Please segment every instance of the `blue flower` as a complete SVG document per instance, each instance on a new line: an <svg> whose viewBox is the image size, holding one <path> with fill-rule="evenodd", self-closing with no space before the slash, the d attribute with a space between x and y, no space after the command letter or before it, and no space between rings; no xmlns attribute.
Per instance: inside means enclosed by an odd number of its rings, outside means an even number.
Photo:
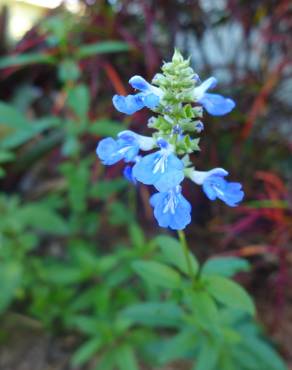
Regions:
<svg viewBox="0 0 292 370"><path fill-rule="evenodd" d="M209 93L206 92L207 90L216 86L217 80L213 77L211 77L206 80L200 85L194 89L194 97L197 102L203 105L203 106L207 111L210 115L219 116L224 115L232 111L235 106L235 102L232 99L223 97L222 95Z"/></svg>
<svg viewBox="0 0 292 370"><path fill-rule="evenodd" d="M241 184L236 182L227 182L223 177L212 175L205 180L203 184L203 189L205 193L210 200L214 200L217 198L221 199L224 202L231 207L237 206L239 202L243 200L244 194Z"/></svg>
<svg viewBox="0 0 292 370"><path fill-rule="evenodd" d="M191 221L191 206L189 202L185 199L181 192L181 188L182 187L178 186L168 191L163 193L159 192L151 196L150 201L151 206L154 208L154 215L160 227L170 228L174 230L181 230L185 228Z"/></svg>
<svg viewBox="0 0 292 370"><path fill-rule="evenodd" d="M117 141L112 138L106 138L100 141L96 149L96 153L104 165L110 165L114 164L123 159L127 162L133 161L137 155L140 149L144 150L148 150L152 149L155 143L154 139L137 134L129 130L119 133Z"/></svg>
<svg viewBox="0 0 292 370"><path fill-rule="evenodd" d="M164 140L160 139L157 143L161 148L160 150L154 153L144 156L139 162L134 165L133 170L133 175L136 179L144 184L149 185L154 185L158 191L165 192L175 187L181 183L184 178L184 166L183 162L172 153L168 144Z"/></svg>
<svg viewBox="0 0 292 370"><path fill-rule="evenodd" d="M140 76L133 76L129 81L132 87L141 91L140 93L133 95L122 96L118 95L114 95L113 99L113 103L116 109L121 112L130 115L140 110L145 107L153 109L158 105L162 96L162 91L158 88L150 84L146 81Z"/></svg>
<svg viewBox="0 0 292 370"><path fill-rule="evenodd" d="M228 182L223 178L228 175L228 172L221 168L216 168L209 171L196 171L192 170L188 175L194 182L202 186L205 193L208 198L213 201L217 198L221 200L231 207L237 206L239 202L243 200L244 194L241 184L236 182Z"/></svg>

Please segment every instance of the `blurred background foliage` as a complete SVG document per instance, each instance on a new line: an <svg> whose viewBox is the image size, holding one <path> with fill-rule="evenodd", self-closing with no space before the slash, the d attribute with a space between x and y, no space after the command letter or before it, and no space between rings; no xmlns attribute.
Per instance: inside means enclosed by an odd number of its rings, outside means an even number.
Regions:
<svg viewBox="0 0 292 370"><path fill-rule="evenodd" d="M148 204L148 191L145 187L135 188L122 179L120 164L105 170L95 158L95 149L98 139L104 136L113 136L126 127L130 127L141 133L146 133L148 113L144 110L129 118L121 115L112 108L111 99L114 93L124 94L129 91L126 81L135 73L151 79L163 60L169 60L175 46L192 58L193 67L202 79L214 74L220 82L220 90L237 101L237 109L225 118L205 117L206 129L201 142L201 154L195 159L198 167L226 167L244 185L247 200L235 209L229 209L218 203L211 203L189 183L185 191L193 201L193 224L186 230L191 248L202 263L212 256L246 257L250 264L248 275L246 264L226 273L226 266L220 267L222 275L235 275L256 299L259 321L265 326L271 340L289 364L291 360L292 313L291 278L292 254L291 248L292 220L291 206L292 90L292 3L285 0L218 0L214 1L168 0L119 0L48 1L1 1L0 20L0 168L1 184L0 257L1 369L60 369L77 368L106 370L116 366L123 370L137 369L133 349L143 354L140 361L146 364L158 356L156 368L181 356L169 355L180 346L177 341L158 345L154 327L165 337L172 332L177 313L173 306L159 307L170 315L164 326L155 320L153 307L137 307L138 303L147 297L157 301L160 293L148 284L141 285L132 266L137 259L162 259L156 236L159 232ZM138 324L145 324L132 328L122 317L131 305ZM268 357L269 365L259 361L258 369L279 369L277 359ZM31 346L26 348L23 343L10 347L18 334L23 336ZM188 363L176 363L173 368L188 369ZM263 358L268 355L262 347L254 345Z"/></svg>

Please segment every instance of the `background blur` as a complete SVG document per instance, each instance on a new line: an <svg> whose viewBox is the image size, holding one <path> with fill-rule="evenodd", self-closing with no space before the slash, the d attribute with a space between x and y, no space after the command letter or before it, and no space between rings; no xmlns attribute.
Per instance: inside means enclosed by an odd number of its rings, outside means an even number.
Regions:
<svg viewBox="0 0 292 370"><path fill-rule="evenodd" d="M211 75L217 76L220 93L230 96L237 102L237 108L229 115L218 119L205 115L205 129L201 142L201 152L195 160L198 168L224 167L244 186L246 197L242 205L234 209L206 199L199 189L188 184L185 191L189 199L193 199L193 223L186 229L191 248L201 261L212 255L234 255L247 258L252 264L251 271L238 277L256 300L260 321L288 364L292 363L292 295L291 291L292 255L291 243L292 225L292 156L292 3L288 0L155 0L66 0L0 0L0 212L0 308L1 318L0 341L0 370L51 369L71 369L71 357L100 315L110 321L110 313L139 296L139 286L126 290L132 280L131 274L122 262L133 258L130 245L144 244L159 231L148 203L149 192L144 186L136 190L121 177L122 167L118 164L105 170L95 156L96 142L103 136L114 135L125 127L130 127L141 133L147 132L148 112L144 110L129 118L114 111L111 100L114 93L124 94L130 92L127 82L132 75L139 74L150 80L158 70L163 60L169 60L176 45L185 56L191 55L193 68L204 79ZM95 352L90 350L84 358L75 357L75 366L86 370Z"/></svg>

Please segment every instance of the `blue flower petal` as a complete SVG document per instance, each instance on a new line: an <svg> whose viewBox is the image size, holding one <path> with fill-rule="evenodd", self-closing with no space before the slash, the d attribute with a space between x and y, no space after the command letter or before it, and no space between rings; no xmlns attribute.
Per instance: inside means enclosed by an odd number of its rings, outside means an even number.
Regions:
<svg viewBox="0 0 292 370"><path fill-rule="evenodd" d="M159 159L161 155L160 152L155 152L142 157L142 159L134 165L133 170L133 176L139 181L146 185L152 185L158 179L160 175L159 173L155 173L154 175L153 171L154 163Z"/></svg>
<svg viewBox="0 0 292 370"><path fill-rule="evenodd" d="M170 228L174 230L181 230L185 228L191 221L191 206L189 202L184 198L180 191L172 190L167 192L154 194L150 199L150 203L154 210L154 215L160 227Z"/></svg>
<svg viewBox="0 0 292 370"><path fill-rule="evenodd" d="M172 188L180 184L184 177L183 171L184 167L183 162L179 159L173 154L168 154L163 151L159 151L154 153L144 156L139 162L134 165L133 170L133 176L139 181L147 185L153 185L160 191L167 191Z"/></svg>
<svg viewBox="0 0 292 370"><path fill-rule="evenodd" d="M114 139L110 138L105 138L99 142L97 147L96 149L96 153L104 165L111 165L116 163L122 159L123 155L117 151L119 148L117 143Z"/></svg>
<svg viewBox="0 0 292 370"><path fill-rule="evenodd" d="M132 171L132 167L128 165L124 167L123 174L124 178L135 185L137 184L137 182L135 178L133 176Z"/></svg>
<svg viewBox="0 0 292 370"><path fill-rule="evenodd" d="M232 111L235 106L235 102L231 99L230 98L226 98L218 94L214 94L206 93L197 101L206 109L208 113L215 116L219 116L224 115Z"/></svg>
<svg viewBox="0 0 292 370"><path fill-rule="evenodd" d="M151 90L151 86L143 77L136 75L129 80L129 84L135 89L137 89L143 92L148 92Z"/></svg>
<svg viewBox="0 0 292 370"><path fill-rule="evenodd" d="M143 98L144 100L143 93L138 93L140 94L126 96L114 95L113 99L112 100L115 107L118 111L124 113L128 115L130 115L140 110L144 107Z"/></svg>
<svg viewBox="0 0 292 370"><path fill-rule="evenodd" d="M148 93L150 94L144 95L143 101L145 106L151 109L152 109L159 105L160 99L161 98L153 93Z"/></svg>
<svg viewBox="0 0 292 370"><path fill-rule="evenodd" d="M201 93L205 93L208 89L212 89L212 88L216 87L217 83L217 80L214 76L210 77L201 83L196 89L197 91L198 89Z"/></svg>

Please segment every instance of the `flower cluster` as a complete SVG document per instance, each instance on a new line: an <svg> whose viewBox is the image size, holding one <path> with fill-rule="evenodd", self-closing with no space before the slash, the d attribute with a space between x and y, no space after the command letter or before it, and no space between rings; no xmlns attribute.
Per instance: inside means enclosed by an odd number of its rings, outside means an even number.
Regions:
<svg viewBox="0 0 292 370"><path fill-rule="evenodd" d="M162 73L155 74L151 85L139 76L134 76L129 81L130 85L140 92L132 95L124 96L114 95L113 104L118 111L130 115L146 107L157 114L148 120L148 127L155 129L151 137L141 135L129 130L124 131L119 134L117 139L107 138L100 141L95 152L104 165L111 165L123 159L127 164L124 170L124 176L134 183L140 182L147 185L152 185L157 191L150 199L150 203L153 208L155 217L160 227L168 227L175 230L184 229L191 221L191 205L183 195L181 185L184 179L188 178L202 188L207 197L211 200L219 199L232 207L236 206L243 198L244 194L239 183L229 182L224 178L229 174L225 169L217 168L207 171L196 171L192 164L189 155L199 149L199 138L193 136L203 131L204 126L201 120L204 108L211 115L220 116L228 113L234 108L235 104L233 100L220 95L206 92L216 86L216 80L213 76L201 83L199 78L190 66L190 60L184 60L180 53L176 50L171 61L162 65ZM142 157L141 152L150 152Z"/></svg>

